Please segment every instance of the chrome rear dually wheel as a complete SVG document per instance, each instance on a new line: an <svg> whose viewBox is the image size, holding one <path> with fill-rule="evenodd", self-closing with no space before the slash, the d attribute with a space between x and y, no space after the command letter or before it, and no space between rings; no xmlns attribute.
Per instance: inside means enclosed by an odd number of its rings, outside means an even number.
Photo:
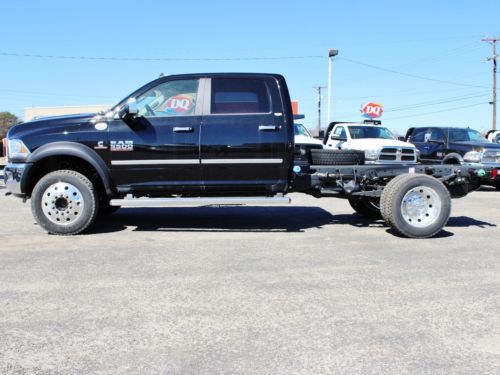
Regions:
<svg viewBox="0 0 500 375"><path fill-rule="evenodd" d="M420 174L403 174L390 181L384 189L381 196L380 205L382 216L388 225L396 232L405 236L413 238L426 238L434 236L441 231L446 224L449 218L451 210L451 200L449 192L442 182L432 176Z"/></svg>

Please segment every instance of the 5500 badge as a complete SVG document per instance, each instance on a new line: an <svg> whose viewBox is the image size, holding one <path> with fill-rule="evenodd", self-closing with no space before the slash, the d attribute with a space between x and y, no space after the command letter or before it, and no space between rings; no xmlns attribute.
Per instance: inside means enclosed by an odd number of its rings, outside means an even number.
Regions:
<svg viewBox="0 0 500 375"><path fill-rule="evenodd" d="M110 141L110 150L113 151L133 151L134 149L134 142L130 140L131 141Z"/></svg>

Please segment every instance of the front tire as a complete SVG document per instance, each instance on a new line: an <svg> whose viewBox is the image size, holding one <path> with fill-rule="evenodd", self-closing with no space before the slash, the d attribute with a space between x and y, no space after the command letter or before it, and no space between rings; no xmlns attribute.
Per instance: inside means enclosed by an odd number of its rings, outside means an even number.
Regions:
<svg viewBox="0 0 500 375"><path fill-rule="evenodd" d="M446 224L449 218L451 210L451 200L449 192L443 184L435 178L427 175L409 174L405 174L397 177L390 181L382 192L381 201L381 212L382 216L388 225L396 232L407 237L414 238L428 238L433 236L440 232Z"/></svg>
<svg viewBox="0 0 500 375"><path fill-rule="evenodd" d="M74 235L82 232L92 224L96 217L98 210L98 197L94 186L88 178L77 172L70 170L59 170L50 173L41 178L34 187L31 198L31 207L33 215L40 226L48 232L52 234L61 235Z"/></svg>

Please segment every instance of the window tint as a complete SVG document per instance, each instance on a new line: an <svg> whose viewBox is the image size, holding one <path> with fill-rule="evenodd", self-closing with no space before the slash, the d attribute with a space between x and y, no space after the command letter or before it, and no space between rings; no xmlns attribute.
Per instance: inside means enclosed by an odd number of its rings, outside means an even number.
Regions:
<svg viewBox="0 0 500 375"><path fill-rule="evenodd" d="M411 138L411 141L414 142L424 142L425 140L425 134L427 133L428 129L415 129Z"/></svg>
<svg viewBox="0 0 500 375"><path fill-rule="evenodd" d="M378 126L349 126L348 130L349 130L352 139L368 138L391 139L395 139L391 132L386 128Z"/></svg>
<svg viewBox="0 0 500 375"><path fill-rule="evenodd" d="M198 80L181 80L177 81L171 81L162 83L149 90L137 98L138 112L139 116L150 117L188 116L194 114L196 107L196 103L198 87Z"/></svg>
<svg viewBox="0 0 500 375"><path fill-rule="evenodd" d="M343 126L340 126L335 129L334 135L340 138L341 139L347 139L347 137L345 129Z"/></svg>
<svg viewBox="0 0 500 375"><path fill-rule="evenodd" d="M450 140L458 142L468 141L481 142L487 142L487 140L478 132L474 130L470 129L448 129Z"/></svg>
<svg viewBox="0 0 500 375"><path fill-rule="evenodd" d="M445 138L444 134L441 129L430 129L430 138L428 139L435 141L445 142Z"/></svg>
<svg viewBox="0 0 500 375"><path fill-rule="evenodd" d="M215 114L238 113L270 113L270 101L268 91L264 81L256 79L212 79L211 113Z"/></svg>

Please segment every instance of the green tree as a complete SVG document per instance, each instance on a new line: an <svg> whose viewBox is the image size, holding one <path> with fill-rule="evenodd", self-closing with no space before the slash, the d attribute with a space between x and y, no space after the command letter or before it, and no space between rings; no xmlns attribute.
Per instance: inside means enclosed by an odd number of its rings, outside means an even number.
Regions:
<svg viewBox="0 0 500 375"><path fill-rule="evenodd" d="M19 123L19 121L18 117L13 114L9 112L0 112L0 138L4 138L5 137L7 132L10 127L18 123Z"/></svg>

